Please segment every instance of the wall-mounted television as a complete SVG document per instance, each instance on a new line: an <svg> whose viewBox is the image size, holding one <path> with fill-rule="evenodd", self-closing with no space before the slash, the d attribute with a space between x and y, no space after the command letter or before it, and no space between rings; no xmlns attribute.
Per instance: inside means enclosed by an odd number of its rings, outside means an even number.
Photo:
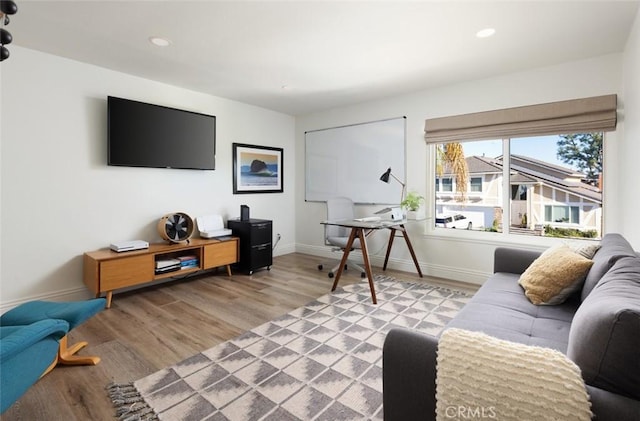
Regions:
<svg viewBox="0 0 640 421"><path fill-rule="evenodd" d="M116 97L108 96L108 166L119 166L215 170L216 116L172 108Z"/></svg>

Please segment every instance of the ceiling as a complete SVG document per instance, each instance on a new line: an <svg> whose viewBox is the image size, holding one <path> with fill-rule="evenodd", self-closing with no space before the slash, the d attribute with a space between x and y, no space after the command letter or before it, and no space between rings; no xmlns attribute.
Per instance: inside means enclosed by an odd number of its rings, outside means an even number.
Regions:
<svg viewBox="0 0 640 421"><path fill-rule="evenodd" d="M19 9L8 27L14 38L14 44L154 80L294 115L299 115L449 84L623 51L638 9L639 1L442 1L217 1L17 1ZM150 36L160 36L172 41L168 47L161 48L149 43ZM474 35L486 26L496 28L495 36L481 39Z"/></svg>

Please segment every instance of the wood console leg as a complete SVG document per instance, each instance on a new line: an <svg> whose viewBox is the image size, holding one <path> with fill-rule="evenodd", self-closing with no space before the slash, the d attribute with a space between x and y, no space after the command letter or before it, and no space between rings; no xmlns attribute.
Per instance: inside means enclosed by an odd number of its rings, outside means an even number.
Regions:
<svg viewBox="0 0 640 421"><path fill-rule="evenodd" d="M231 269L231 265L226 265L227 273L230 278L232 275Z"/></svg>
<svg viewBox="0 0 640 421"><path fill-rule="evenodd" d="M113 292L112 291L108 291L106 295L106 307L108 310L111 306Z"/></svg>
<svg viewBox="0 0 640 421"><path fill-rule="evenodd" d="M68 340L66 335L60 340L59 345L58 357L57 359L60 364L71 365L97 365L100 361L100 357L94 356L81 356L75 355L79 350L85 347L88 343L84 341L77 343L70 347L68 347Z"/></svg>

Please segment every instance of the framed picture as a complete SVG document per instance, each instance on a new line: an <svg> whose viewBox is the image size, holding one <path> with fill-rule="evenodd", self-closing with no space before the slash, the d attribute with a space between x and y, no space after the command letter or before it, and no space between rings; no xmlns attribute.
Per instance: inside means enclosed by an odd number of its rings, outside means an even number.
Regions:
<svg viewBox="0 0 640 421"><path fill-rule="evenodd" d="M254 193L279 193L283 192L283 149L279 148L233 143L233 194Z"/></svg>

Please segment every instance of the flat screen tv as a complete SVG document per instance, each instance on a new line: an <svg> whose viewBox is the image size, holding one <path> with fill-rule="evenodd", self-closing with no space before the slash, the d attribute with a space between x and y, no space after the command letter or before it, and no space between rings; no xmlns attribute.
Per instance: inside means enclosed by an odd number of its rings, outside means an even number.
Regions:
<svg viewBox="0 0 640 421"><path fill-rule="evenodd" d="M215 116L145 103L116 97L108 96L108 166L119 166L215 170L215 143L216 121Z"/></svg>

